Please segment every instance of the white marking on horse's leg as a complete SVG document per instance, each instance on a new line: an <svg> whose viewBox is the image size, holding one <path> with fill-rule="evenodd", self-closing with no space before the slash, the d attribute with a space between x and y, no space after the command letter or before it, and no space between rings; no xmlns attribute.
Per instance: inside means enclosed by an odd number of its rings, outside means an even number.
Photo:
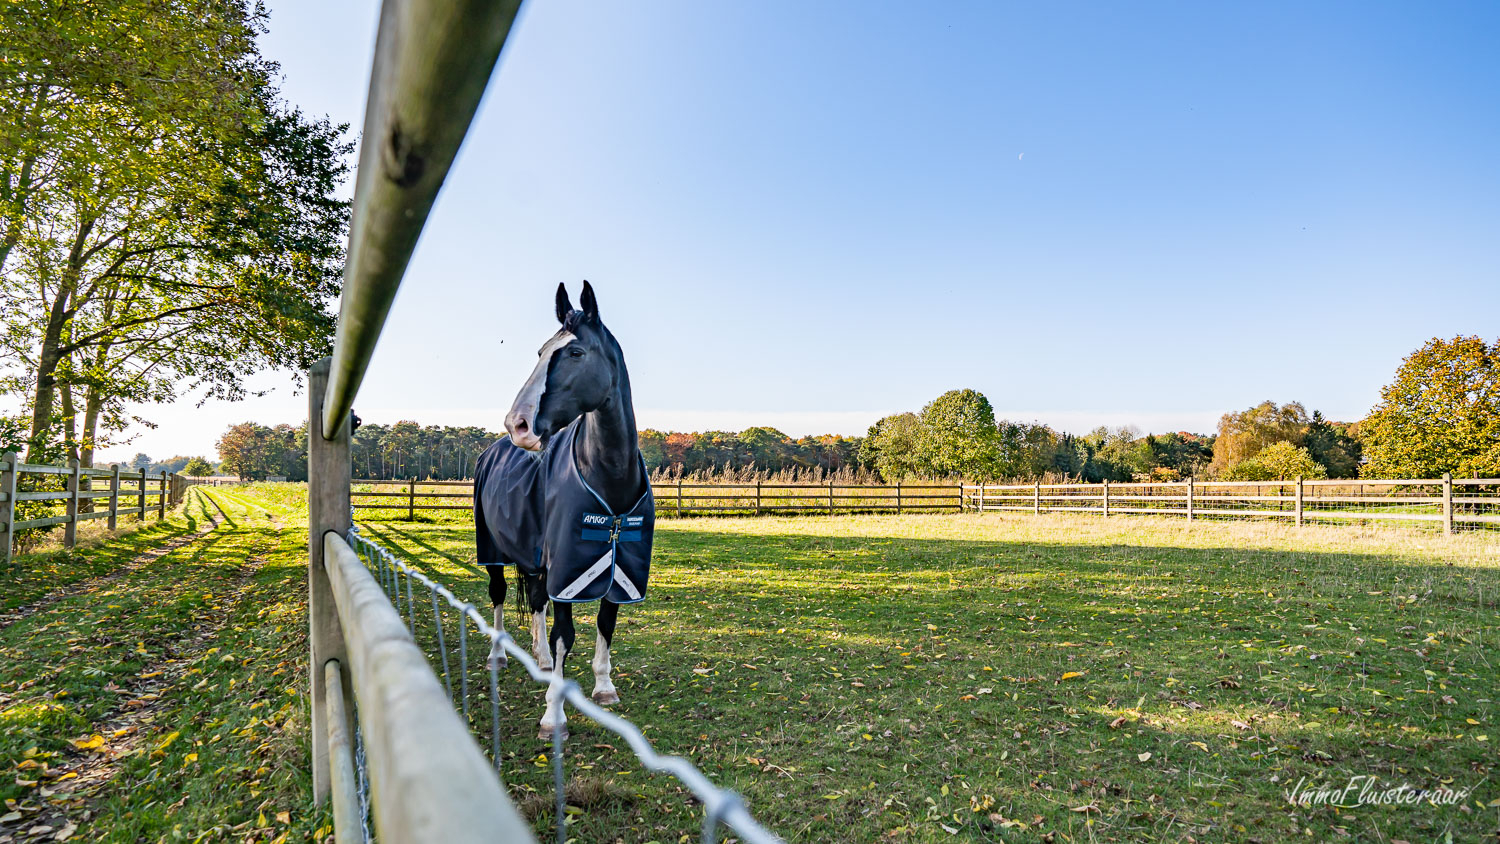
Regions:
<svg viewBox="0 0 1500 844"><path fill-rule="evenodd" d="M610 676L612 667L609 649L609 643L602 634L596 634L596 650L592 663L595 681L592 697L595 702L604 705L619 703L619 696Z"/></svg>
<svg viewBox="0 0 1500 844"><path fill-rule="evenodd" d="M549 685L546 694L547 707L540 722L539 739L552 740L555 730L561 730L563 737L567 737L566 717L563 707L560 692L564 661L567 651L564 643L560 637L556 645L555 666L553 670L555 682Z"/></svg>
<svg viewBox="0 0 1500 844"><path fill-rule="evenodd" d="M531 634L532 634L533 650L540 670L547 671L553 668L552 658L547 645L546 609L532 613Z"/></svg>
<svg viewBox="0 0 1500 844"><path fill-rule="evenodd" d="M492 643L488 657L487 666L493 668L505 668L508 663L508 659L498 639ZM504 614L502 605L493 607L494 627L501 632L505 632L504 621Z"/></svg>

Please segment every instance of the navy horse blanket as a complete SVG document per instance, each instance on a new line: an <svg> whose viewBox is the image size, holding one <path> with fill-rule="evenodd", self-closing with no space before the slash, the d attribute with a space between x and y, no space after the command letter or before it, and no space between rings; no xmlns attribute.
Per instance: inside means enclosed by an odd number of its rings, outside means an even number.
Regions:
<svg viewBox="0 0 1500 844"><path fill-rule="evenodd" d="M604 598L624 605L645 599L656 515L649 482L639 500L626 513L614 513L580 475L574 451L580 418L555 435L540 456L523 450L504 437L484 451L476 463L474 510L478 563L485 566L513 564L530 577L545 575L548 593L555 602L589 602Z"/></svg>

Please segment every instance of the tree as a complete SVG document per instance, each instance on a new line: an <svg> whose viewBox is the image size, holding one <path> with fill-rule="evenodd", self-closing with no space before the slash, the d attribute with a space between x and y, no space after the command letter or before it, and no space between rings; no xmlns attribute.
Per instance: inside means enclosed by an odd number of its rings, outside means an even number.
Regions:
<svg viewBox="0 0 1500 844"><path fill-rule="evenodd" d="M264 29L264 9L245 0L186 0L167 8L155 0L107 0L84 14L65 9L52 36L32 38L16 10L36 3L6 4L0 12L0 31L21 35L0 67L0 139L38 133L67 142L26 152L13 169L30 166L24 201L9 203L0 284L7 307L0 348L13 371L11 387L24 386L31 395L31 451L58 437L89 464L100 427L120 427L125 402L169 401L187 389L230 400L244 395L243 375L277 367L300 373L328 349L333 323L326 304L337 294L348 208L335 194L348 169L342 128L308 118L277 101L276 66L260 57L254 40ZM0 189L21 190L6 179L5 144L0 144ZM53 62L82 69L75 75L50 73ZM139 54L118 52L120 43L139 45Z"/></svg>
<svg viewBox="0 0 1500 844"><path fill-rule="evenodd" d="M1435 337L1403 360L1392 383L1382 389L1381 400L1360 427L1368 462L1361 474L1370 477L1432 477L1447 472L1463 474L1477 472L1490 477L1500 472L1500 341L1490 345L1478 336L1460 336L1447 340Z"/></svg>
<svg viewBox="0 0 1500 844"><path fill-rule="evenodd" d="M923 462L920 452L924 428L917 415L909 412L884 417L871 426L860 448L859 457L862 464L873 468L887 482L930 475L930 468Z"/></svg>
<svg viewBox="0 0 1500 844"><path fill-rule="evenodd" d="M213 468L204 457L192 457L183 468L183 473L190 476L199 477L211 475L213 472Z"/></svg>
<svg viewBox="0 0 1500 844"><path fill-rule="evenodd" d="M131 460L129 465L138 470L148 468L153 462L151 458L145 453L137 453Z"/></svg>
<svg viewBox="0 0 1500 844"><path fill-rule="evenodd" d="M1278 441L1262 449L1254 456L1231 466L1224 476L1226 480L1254 481L1289 480L1297 478L1326 478L1327 473L1324 467L1316 462L1305 448L1294 445L1288 441Z"/></svg>
<svg viewBox="0 0 1500 844"><path fill-rule="evenodd" d="M1218 434L1214 443L1214 454L1210 469L1214 473L1226 471L1229 467L1252 457L1264 448L1274 443L1285 441L1301 446L1306 428L1310 421L1302 404L1294 401L1281 406L1269 400L1243 411L1227 413L1221 418Z"/></svg>
<svg viewBox="0 0 1500 844"><path fill-rule="evenodd" d="M924 407L919 416L923 427L923 436L918 448L923 461L937 475L962 477L974 479L994 479L998 475L999 459L996 423L992 407L984 395L971 389L960 389L944 393Z"/></svg>
<svg viewBox="0 0 1500 844"><path fill-rule="evenodd" d="M1335 478L1352 478L1356 476L1360 467L1362 447L1359 441L1350 433L1350 425L1325 420L1320 411L1314 411L1313 416L1304 434L1303 443L1313 460L1325 467L1329 476Z"/></svg>

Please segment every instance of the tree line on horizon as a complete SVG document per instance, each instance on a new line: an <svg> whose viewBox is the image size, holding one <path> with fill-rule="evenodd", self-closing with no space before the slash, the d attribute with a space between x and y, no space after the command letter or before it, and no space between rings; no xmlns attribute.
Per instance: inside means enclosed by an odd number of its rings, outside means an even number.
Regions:
<svg viewBox="0 0 1500 844"><path fill-rule="evenodd" d="M1131 427L1101 427L1084 434L1063 433L1044 424L997 420L986 396L970 388L948 391L917 411L880 418L864 436L825 435L793 438L772 427L752 427L740 432L667 432L647 428L638 433L642 455L655 479L882 482L960 478L971 481L1079 481L1273 480L1294 478L1433 477L1442 473L1500 475L1500 343L1488 344L1476 337L1432 340L1407 358L1369 416L1355 423L1331 421L1300 403L1266 401L1222 416L1216 433L1174 432L1143 434ZM471 477L475 459L502 435L479 427L422 426L411 420L389 425L363 424L351 439L351 463L355 479L463 479ZM223 471L249 479L279 476L306 479L306 424L268 427L249 422L231 426L219 443Z"/></svg>

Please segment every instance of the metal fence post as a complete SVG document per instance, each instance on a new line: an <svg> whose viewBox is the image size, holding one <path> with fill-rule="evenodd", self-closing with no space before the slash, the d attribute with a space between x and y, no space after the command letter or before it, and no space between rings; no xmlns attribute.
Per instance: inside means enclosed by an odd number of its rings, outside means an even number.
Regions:
<svg viewBox="0 0 1500 844"><path fill-rule="evenodd" d="M309 437L309 540L308 601L310 660L312 773L314 803L321 803L329 797L331 784L325 664L332 659L348 665L347 649L324 559L324 535L331 531L347 537L351 519L350 502L349 419L344 418L330 440L323 437L316 423L321 418L330 365L329 358L314 364L309 374L309 420L315 420ZM344 700L353 700L351 672L341 671ZM355 735L352 721L345 725L347 735Z"/></svg>
<svg viewBox="0 0 1500 844"><path fill-rule="evenodd" d="M4 502L0 504L3 509L4 524L3 529L3 560L7 567L11 560L15 536L14 525L15 521L18 469L20 458L18 452L6 452L1 459L5 461L5 469L0 475L0 491L4 496Z"/></svg>
<svg viewBox="0 0 1500 844"><path fill-rule="evenodd" d="M1188 521L1194 520L1194 494L1195 480L1193 476L1189 476L1187 484L1186 517Z"/></svg>
<svg viewBox="0 0 1500 844"><path fill-rule="evenodd" d="M1304 515L1304 490L1303 477L1299 475L1296 479L1295 484L1295 525L1299 527L1303 525Z"/></svg>
<svg viewBox="0 0 1500 844"><path fill-rule="evenodd" d="M1445 535L1452 535L1454 522L1453 515L1453 485L1451 473L1445 472L1442 476L1442 511L1444 531Z"/></svg>
<svg viewBox="0 0 1500 844"><path fill-rule="evenodd" d="M413 476L410 481L409 489L408 512L408 521L414 521L414 512L415 490L417 482L416 476Z"/></svg>
<svg viewBox="0 0 1500 844"><path fill-rule="evenodd" d="M160 480L160 494L158 497L158 521L164 520L167 507L168 477L168 472L162 469Z"/></svg>
<svg viewBox="0 0 1500 844"><path fill-rule="evenodd" d="M79 508L79 497L80 463L77 458L69 458L68 465L70 472L66 479L66 490L70 494L66 502L66 515L68 519L65 525L64 547L70 549L74 547L76 543Z"/></svg>
<svg viewBox="0 0 1500 844"><path fill-rule="evenodd" d="M1034 491L1034 513L1039 515L1041 511L1041 487L1040 480L1035 482Z"/></svg>
<svg viewBox="0 0 1500 844"><path fill-rule="evenodd" d="M117 529L118 521L118 502L120 491L120 465L116 463L111 466L109 509L109 514L107 520L107 529L113 532Z"/></svg>

